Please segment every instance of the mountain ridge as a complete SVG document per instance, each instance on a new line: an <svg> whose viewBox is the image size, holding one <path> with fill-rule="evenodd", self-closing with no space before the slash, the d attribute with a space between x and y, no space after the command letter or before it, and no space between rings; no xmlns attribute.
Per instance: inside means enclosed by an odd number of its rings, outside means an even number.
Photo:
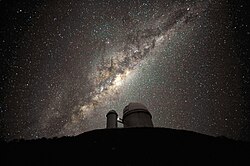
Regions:
<svg viewBox="0 0 250 166"><path fill-rule="evenodd" d="M150 165L177 165L181 164L208 165L215 164L242 165L250 162L248 155L250 154L250 143L248 142L234 140L224 137L215 137L202 134L191 131L163 128L147 128L126 128L104 129L98 129L86 132L76 136L66 136L58 138L54 137L49 139L43 138L35 140L15 140L8 142L1 142L1 158L0 163L15 165L19 164L32 165L68 165L90 163L90 165L118 165Z"/></svg>

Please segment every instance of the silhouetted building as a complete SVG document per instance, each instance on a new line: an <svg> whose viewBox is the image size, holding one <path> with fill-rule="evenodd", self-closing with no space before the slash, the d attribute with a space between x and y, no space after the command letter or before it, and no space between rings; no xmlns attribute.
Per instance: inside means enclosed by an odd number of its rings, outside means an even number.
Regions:
<svg viewBox="0 0 250 166"><path fill-rule="evenodd" d="M117 128L117 123L118 113L117 115L116 111L112 110L108 112L106 116L107 117L107 121L106 128Z"/></svg>
<svg viewBox="0 0 250 166"><path fill-rule="evenodd" d="M152 116L148 110L143 104L139 103L130 103L124 108L123 112L123 116L122 120L118 120L118 114L113 110L109 111L106 116L107 118L107 124L106 128L117 128L117 123L118 121L122 123L124 123L123 124L125 128L136 127L153 127Z"/></svg>
<svg viewBox="0 0 250 166"><path fill-rule="evenodd" d="M125 128L130 127L153 127L152 118L152 116L148 110L143 104L139 103L128 103L130 104L126 106L123 111L123 123Z"/></svg>

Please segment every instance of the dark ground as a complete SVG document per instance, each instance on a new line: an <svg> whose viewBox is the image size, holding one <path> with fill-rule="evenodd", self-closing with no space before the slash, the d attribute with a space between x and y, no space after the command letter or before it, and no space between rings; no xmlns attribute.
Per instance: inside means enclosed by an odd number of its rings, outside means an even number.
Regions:
<svg viewBox="0 0 250 166"><path fill-rule="evenodd" d="M214 137L188 131L160 128L122 128L118 129L103 129L90 131L74 137L67 137L48 139L43 138L36 140L14 140L8 143L4 142L0 143L1 150L0 161L0 165L86 165L191 165L250 165L250 160L249 156L250 152L250 143L239 141L229 139L225 137Z"/></svg>

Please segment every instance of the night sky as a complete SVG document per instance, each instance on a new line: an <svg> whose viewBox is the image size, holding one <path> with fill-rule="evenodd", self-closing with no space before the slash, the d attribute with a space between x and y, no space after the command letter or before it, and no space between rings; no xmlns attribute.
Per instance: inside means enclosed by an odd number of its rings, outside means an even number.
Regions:
<svg viewBox="0 0 250 166"><path fill-rule="evenodd" d="M248 21L249 17L248 6L239 0L233 4L229 1L197 0L176 1L178 0L91 0L75 1L71 0L57 1L7 1L1 0L0 46L1 56L0 65L0 137L6 140L19 139L32 139L44 137L48 138L75 135L94 129L105 128L106 120L105 114L111 109L116 110L121 118L123 108L130 102L139 102L144 104L152 114L154 126L188 130L214 136L224 136L239 140L250 140L250 109L249 87L250 83L249 52L248 46L250 33Z"/></svg>

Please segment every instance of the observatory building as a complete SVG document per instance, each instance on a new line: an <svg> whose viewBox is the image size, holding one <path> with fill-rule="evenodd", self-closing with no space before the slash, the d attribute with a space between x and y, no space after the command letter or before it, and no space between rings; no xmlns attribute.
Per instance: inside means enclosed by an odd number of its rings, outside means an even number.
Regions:
<svg viewBox="0 0 250 166"><path fill-rule="evenodd" d="M108 112L106 116L107 117L107 121L106 128L117 128L118 125L117 124L118 115L115 110L112 110Z"/></svg>
<svg viewBox="0 0 250 166"><path fill-rule="evenodd" d="M106 128L117 128L118 125L116 124L119 122L123 124L124 128L137 127L153 127L152 116L148 110L143 104L139 103L129 103L123 110L123 116L121 120L119 119L118 118L118 114L113 110L109 111L106 116L107 117L107 121Z"/></svg>

